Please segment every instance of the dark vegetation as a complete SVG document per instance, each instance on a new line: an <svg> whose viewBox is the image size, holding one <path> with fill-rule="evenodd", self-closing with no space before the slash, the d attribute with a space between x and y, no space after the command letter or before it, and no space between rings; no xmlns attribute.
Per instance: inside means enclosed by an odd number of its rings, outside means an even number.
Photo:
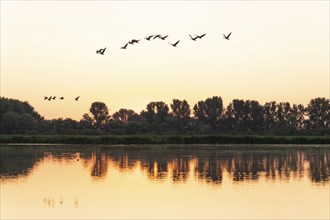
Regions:
<svg viewBox="0 0 330 220"><path fill-rule="evenodd" d="M316 98L311 100L306 107L286 102L268 102L261 106L258 101L235 99L225 108L221 97L215 96L198 102L191 108L187 101L174 99L169 106L163 102L151 102L139 114L129 109L121 109L110 116L106 103L98 102L92 103L88 113L84 114L81 120L77 121L69 118L63 119L46 120L27 102L22 102L18 100L4 98L0 98L0 142L32 143L77 143L140 144L161 144L182 143L186 144L197 143L263 143L276 144L287 143L291 144L298 143L329 143L330 135L330 100L325 98Z"/></svg>
<svg viewBox="0 0 330 220"><path fill-rule="evenodd" d="M112 144L119 145L142 144L152 144L156 145L161 144L330 144L330 136L281 136L241 135L0 135L0 143L33 143L66 144Z"/></svg>

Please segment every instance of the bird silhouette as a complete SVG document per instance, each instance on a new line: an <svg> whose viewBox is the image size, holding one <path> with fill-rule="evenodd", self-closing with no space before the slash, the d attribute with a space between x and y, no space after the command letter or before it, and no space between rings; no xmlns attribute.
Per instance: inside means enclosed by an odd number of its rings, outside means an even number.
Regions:
<svg viewBox="0 0 330 220"><path fill-rule="evenodd" d="M128 44L127 42L125 45L126 46L121 47L121 49L126 49Z"/></svg>
<svg viewBox="0 0 330 220"><path fill-rule="evenodd" d="M223 34L223 38L227 40L229 40L229 38L232 32L230 32L227 36Z"/></svg>
<svg viewBox="0 0 330 220"><path fill-rule="evenodd" d="M161 35L160 38L160 39L164 40L169 36L167 35L162 37Z"/></svg>
<svg viewBox="0 0 330 220"><path fill-rule="evenodd" d="M139 43L140 40L133 39L129 42L128 43L133 45L135 43Z"/></svg>
<svg viewBox="0 0 330 220"><path fill-rule="evenodd" d="M170 43L168 43L174 47L176 47L179 42L181 41L179 39L177 42L173 44Z"/></svg>
<svg viewBox="0 0 330 220"><path fill-rule="evenodd" d="M197 36L199 35L196 35L197 38L202 39L206 34L206 33L202 35Z"/></svg>
<svg viewBox="0 0 330 220"><path fill-rule="evenodd" d="M78 100L80 96L79 96L75 98L75 101L79 101Z"/></svg>
<svg viewBox="0 0 330 220"><path fill-rule="evenodd" d="M106 49L106 46L104 49L100 49L95 52L98 54L104 55L104 53Z"/></svg>
<svg viewBox="0 0 330 220"><path fill-rule="evenodd" d="M199 36L193 37L190 35L189 35L191 40L196 41L196 40L198 37Z"/></svg>
<svg viewBox="0 0 330 220"><path fill-rule="evenodd" d="M61 100L62 100L65 98L63 97L58 98Z"/></svg>
<svg viewBox="0 0 330 220"><path fill-rule="evenodd" d="M159 34L155 35L154 35L153 39L160 38L161 38L161 35Z"/></svg>
<svg viewBox="0 0 330 220"><path fill-rule="evenodd" d="M51 101L52 97L51 95L48 99L48 101Z"/></svg>
<svg viewBox="0 0 330 220"><path fill-rule="evenodd" d="M53 96L52 99L55 100L56 98L56 96Z"/></svg>
<svg viewBox="0 0 330 220"><path fill-rule="evenodd" d="M151 40L151 39L154 35L151 35L144 38L149 41Z"/></svg>
<svg viewBox="0 0 330 220"><path fill-rule="evenodd" d="M44 96L44 100L47 100L49 98L46 96Z"/></svg>

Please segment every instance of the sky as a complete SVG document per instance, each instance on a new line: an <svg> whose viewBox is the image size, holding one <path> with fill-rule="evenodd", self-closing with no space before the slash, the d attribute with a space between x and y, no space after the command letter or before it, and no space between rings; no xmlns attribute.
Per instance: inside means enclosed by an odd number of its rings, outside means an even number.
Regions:
<svg viewBox="0 0 330 220"><path fill-rule="evenodd" d="M233 99L256 100L263 104L269 101L287 101L293 104L307 104L312 98L323 97L329 98L329 1L153 1L1 1L1 97L11 98L27 101L46 119L65 118L81 119L94 101L106 102L111 114L122 108L132 109L139 113L150 101L163 101L169 105L173 99L186 99L191 107L199 101L214 96L221 96L226 107ZM169 35L165 41L158 39L148 41L143 38L153 34ZM128 46L126 51L119 48L132 39L141 39L140 43ZM64 100L44 101L43 96L64 96ZM205 38L194 41L190 40L188 35L205 34ZM96 54L96 50L107 47L104 55ZM230 40L223 39L222 35L231 33ZM176 48L168 44L181 40ZM79 102L73 99L80 95Z"/></svg>

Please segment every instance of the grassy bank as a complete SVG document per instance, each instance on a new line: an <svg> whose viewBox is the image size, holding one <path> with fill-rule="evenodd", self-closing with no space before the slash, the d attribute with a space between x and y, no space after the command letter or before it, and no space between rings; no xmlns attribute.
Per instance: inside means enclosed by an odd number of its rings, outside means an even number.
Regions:
<svg viewBox="0 0 330 220"><path fill-rule="evenodd" d="M107 135L105 136L101 135L97 136L75 135L0 135L0 143L22 143L67 144L121 144L125 145L134 144L330 144L330 136L251 136L253 135L246 136L234 135L236 136L218 135L143 135L139 136L115 135Z"/></svg>

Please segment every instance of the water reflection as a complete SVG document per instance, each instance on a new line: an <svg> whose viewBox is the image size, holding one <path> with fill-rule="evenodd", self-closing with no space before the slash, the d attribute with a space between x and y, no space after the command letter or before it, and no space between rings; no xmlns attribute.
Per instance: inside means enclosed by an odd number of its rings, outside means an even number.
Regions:
<svg viewBox="0 0 330 220"><path fill-rule="evenodd" d="M52 208L61 207L65 205L64 203L64 199L62 197L58 198L53 197L49 196L43 198L43 207L46 208ZM75 197L73 200L73 202L71 201L73 205L74 208L79 208L79 202L77 198ZM69 205L71 205L70 203L69 201ZM66 202L68 202L67 200Z"/></svg>
<svg viewBox="0 0 330 220"><path fill-rule="evenodd" d="M93 180L101 180L106 177L108 172L110 163L118 170L124 172L128 172L138 167L147 174L148 180L154 180L161 181L169 177L173 183L184 183L189 177L193 177L200 181L215 184L221 184L223 180L223 175L229 175L233 182L250 181L257 181L262 177L268 180L288 180L291 178L299 179L307 175L310 181L317 183L328 182L330 173L330 158L329 147L308 148L256 149L245 150L241 149L211 149L207 150L195 149L156 149L151 148L145 149L130 149L126 150L119 147L114 148L104 147L63 147L50 146L46 147L34 146L0 146L0 165L1 169L0 172L1 178L8 179L19 178L23 176L29 175L30 171L38 164L49 158L75 163L82 163L85 168L90 170L90 175ZM46 204L53 204L52 200L46 199ZM73 203L78 207L78 200Z"/></svg>
<svg viewBox="0 0 330 220"><path fill-rule="evenodd" d="M98 178L103 178L107 174L108 168L108 158L105 154L100 151L102 150L95 151L97 152L92 153L90 163L92 163L93 164L91 172L91 176L97 179Z"/></svg>

